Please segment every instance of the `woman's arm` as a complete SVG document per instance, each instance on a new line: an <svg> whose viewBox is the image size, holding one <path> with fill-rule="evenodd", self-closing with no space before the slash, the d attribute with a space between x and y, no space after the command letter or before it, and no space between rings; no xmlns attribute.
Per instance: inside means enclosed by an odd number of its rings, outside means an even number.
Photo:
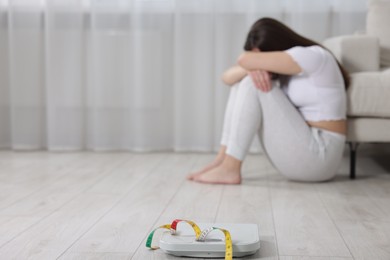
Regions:
<svg viewBox="0 0 390 260"><path fill-rule="evenodd" d="M260 90L264 92L268 92L272 88L271 83L271 78L270 73L264 70L257 70L247 71L241 67L237 65L230 68L226 71L225 72L222 77L223 82L228 85L231 86L240 81L246 76L249 75L252 79L256 87Z"/></svg>
<svg viewBox="0 0 390 260"><path fill-rule="evenodd" d="M222 81L226 84L230 86L231 86L240 81L245 77L248 73L245 69L240 66L236 65L237 66L234 66L225 71L222 76Z"/></svg>
<svg viewBox="0 0 390 260"><path fill-rule="evenodd" d="M294 61L290 55L285 52L281 51L263 52L256 52L248 51L241 54L238 59L238 64L244 69L249 71L252 70L264 70L280 74L291 75L299 74L302 70L300 66Z"/></svg>

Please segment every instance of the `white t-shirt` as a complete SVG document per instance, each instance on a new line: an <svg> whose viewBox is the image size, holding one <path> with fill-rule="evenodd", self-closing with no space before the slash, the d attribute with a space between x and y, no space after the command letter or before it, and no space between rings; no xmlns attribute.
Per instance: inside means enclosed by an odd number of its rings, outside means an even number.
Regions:
<svg viewBox="0 0 390 260"><path fill-rule="evenodd" d="M293 75L286 86L283 86L283 90L292 102L301 113L306 121L338 120L346 118L346 92L342 75L337 63L331 53L319 46L304 47L298 46L287 50L286 51L301 68L302 72L297 75Z"/></svg>

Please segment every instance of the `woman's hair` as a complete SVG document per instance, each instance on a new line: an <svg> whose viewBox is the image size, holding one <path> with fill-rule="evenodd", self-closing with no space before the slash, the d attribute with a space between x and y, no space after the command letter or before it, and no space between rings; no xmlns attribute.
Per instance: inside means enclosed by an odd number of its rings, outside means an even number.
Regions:
<svg viewBox="0 0 390 260"><path fill-rule="evenodd" d="M262 51L283 51L291 48L297 46L311 46L316 45L320 46L324 48L323 46L316 42L300 35L282 23L274 19L270 18L261 18L253 24L248 34L244 47L245 51L251 51L256 48ZM344 80L345 87L348 88L350 81L349 75L347 71L343 68L339 62L335 59L338 64Z"/></svg>

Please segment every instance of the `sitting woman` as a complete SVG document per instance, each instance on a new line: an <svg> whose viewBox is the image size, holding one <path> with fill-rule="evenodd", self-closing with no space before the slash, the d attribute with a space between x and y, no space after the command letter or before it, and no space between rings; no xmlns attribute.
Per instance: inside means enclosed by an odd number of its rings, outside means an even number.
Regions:
<svg viewBox="0 0 390 260"><path fill-rule="evenodd" d="M334 178L342 157L346 136L346 89L350 83L348 75L331 53L319 44L298 34L283 24L271 18L263 18L254 23L249 32L244 47L245 51L238 58L238 64L224 72L223 80L227 85L232 85L225 113L221 148L215 160L199 171L188 175L189 180L205 183L241 184L241 166L256 133L258 134L265 153L277 170L283 175L291 180L311 182L326 181Z"/></svg>

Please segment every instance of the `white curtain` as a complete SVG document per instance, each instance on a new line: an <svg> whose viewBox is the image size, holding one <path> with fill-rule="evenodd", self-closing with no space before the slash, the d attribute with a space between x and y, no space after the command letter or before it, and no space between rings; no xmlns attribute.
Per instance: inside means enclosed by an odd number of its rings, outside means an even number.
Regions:
<svg viewBox="0 0 390 260"><path fill-rule="evenodd" d="M279 19L304 35L319 41L331 36L354 33L365 29L366 0L153 0L0 0L0 148L11 149L88 150L115 150L138 151L170 150L181 151L212 151L218 147L221 135L221 128L228 89L219 79L224 70L234 63L242 48L246 34L251 24L260 17L269 16ZM256 150L259 144L255 143L252 148Z"/></svg>

